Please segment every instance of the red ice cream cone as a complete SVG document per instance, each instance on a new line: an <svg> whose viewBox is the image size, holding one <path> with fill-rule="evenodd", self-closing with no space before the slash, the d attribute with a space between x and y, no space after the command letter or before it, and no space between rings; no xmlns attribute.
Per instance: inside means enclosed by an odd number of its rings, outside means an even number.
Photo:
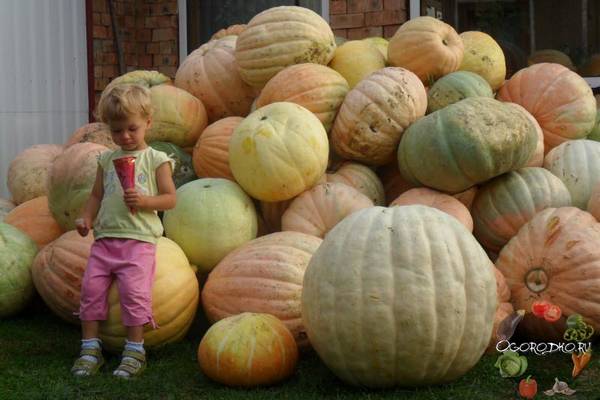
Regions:
<svg viewBox="0 0 600 400"><path fill-rule="evenodd" d="M135 161L136 157L131 156L127 156L113 160L114 167L123 189L134 188L135 186ZM135 213L135 209L131 207L130 208L131 213Z"/></svg>

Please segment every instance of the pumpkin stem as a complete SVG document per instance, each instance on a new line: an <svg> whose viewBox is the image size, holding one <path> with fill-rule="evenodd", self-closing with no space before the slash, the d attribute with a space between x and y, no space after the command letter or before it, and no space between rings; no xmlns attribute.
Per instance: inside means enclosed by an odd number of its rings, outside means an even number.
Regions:
<svg viewBox="0 0 600 400"><path fill-rule="evenodd" d="M548 284L549 278L547 274L543 268L539 267L531 270L526 274L525 279L525 284L529 290L535 293L543 292L547 288Z"/></svg>

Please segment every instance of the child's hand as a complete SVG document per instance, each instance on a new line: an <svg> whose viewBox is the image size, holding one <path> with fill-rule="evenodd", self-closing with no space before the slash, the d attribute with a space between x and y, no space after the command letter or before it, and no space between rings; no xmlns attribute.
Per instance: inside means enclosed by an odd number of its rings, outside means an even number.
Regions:
<svg viewBox="0 0 600 400"><path fill-rule="evenodd" d="M87 235L92 227L92 224L90 220L85 218L79 218L75 220L75 222L76 228L79 234L83 237L87 236Z"/></svg>
<svg viewBox="0 0 600 400"><path fill-rule="evenodd" d="M140 194L135 188L128 188L130 189L125 189L124 194L124 199L126 204L130 209L133 208L135 209L144 208L146 203L145 201L145 197Z"/></svg>

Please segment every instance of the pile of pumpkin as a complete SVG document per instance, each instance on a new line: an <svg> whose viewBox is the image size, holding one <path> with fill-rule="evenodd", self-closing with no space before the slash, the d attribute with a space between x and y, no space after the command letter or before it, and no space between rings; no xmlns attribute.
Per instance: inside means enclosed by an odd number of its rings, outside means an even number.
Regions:
<svg viewBox="0 0 600 400"><path fill-rule="evenodd" d="M156 115L147 141L176 159L177 206L163 214L165 236L159 240L153 302L158 329L146 331L145 342L150 348L183 338L200 306L213 325L198 348L202 371L220 382L239 385L271 384L292 374L300 349L313 348L326 365L345 382L373 387L431 385L455 380L472 368L487 349L495 349L497 325L515 310L530 310L532 302L547 301L560 307L563 317L551 324L527 314L519 328L531 341L561 337L567 316L579 313L596 331L600 330L600 157L600 134L594 96L583 78L559 64L543 63L524 68L506 80L503 50L484 32L457 33L450 25L426 16L405 22L389 41L379 38L343 42L319 15L301 7L276 7L259 13L245 25L231 26L194 51L181 63L174 81L155 71L133 71L115 79L110 85L134 81L150 88ZM94 123L80 127L64 145L36 145L14 158L7 179L13 199L3 201L0 234L0 318L22 311L35 290L59 317L76 324L80 285L92 241L74 232L74 222L92 187L98 154L115 146L106 125ZM99 332L109 350L118 351L124 339L116 287L110 291L110 315Z"/></svg>

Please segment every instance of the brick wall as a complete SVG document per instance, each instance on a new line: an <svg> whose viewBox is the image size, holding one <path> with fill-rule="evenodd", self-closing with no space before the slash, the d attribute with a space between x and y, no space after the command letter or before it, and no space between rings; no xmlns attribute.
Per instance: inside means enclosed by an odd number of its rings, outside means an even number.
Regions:
<svg viewBox="0 0 600 400"><path fill-rule="evenodd" d="M120 48L124 65L124 71L119 71L119 58L115 44L108 0L92 0L93 46L94 79L95 101L96 105L102 90L111 80L123 73L137 69L156 70L174 78L178 64L178 17L177 0L112 0L116 26L120 37Z"/></svg>
<svg viewBox="0 0 600 400"><path fill-rule="evenodd" d="M335 35L349 39L360 39L372 36L378 36L388 38L392 36L401 24L405 22L408 18L407 6L408 0L330 0L330 24Z"/></svg>

